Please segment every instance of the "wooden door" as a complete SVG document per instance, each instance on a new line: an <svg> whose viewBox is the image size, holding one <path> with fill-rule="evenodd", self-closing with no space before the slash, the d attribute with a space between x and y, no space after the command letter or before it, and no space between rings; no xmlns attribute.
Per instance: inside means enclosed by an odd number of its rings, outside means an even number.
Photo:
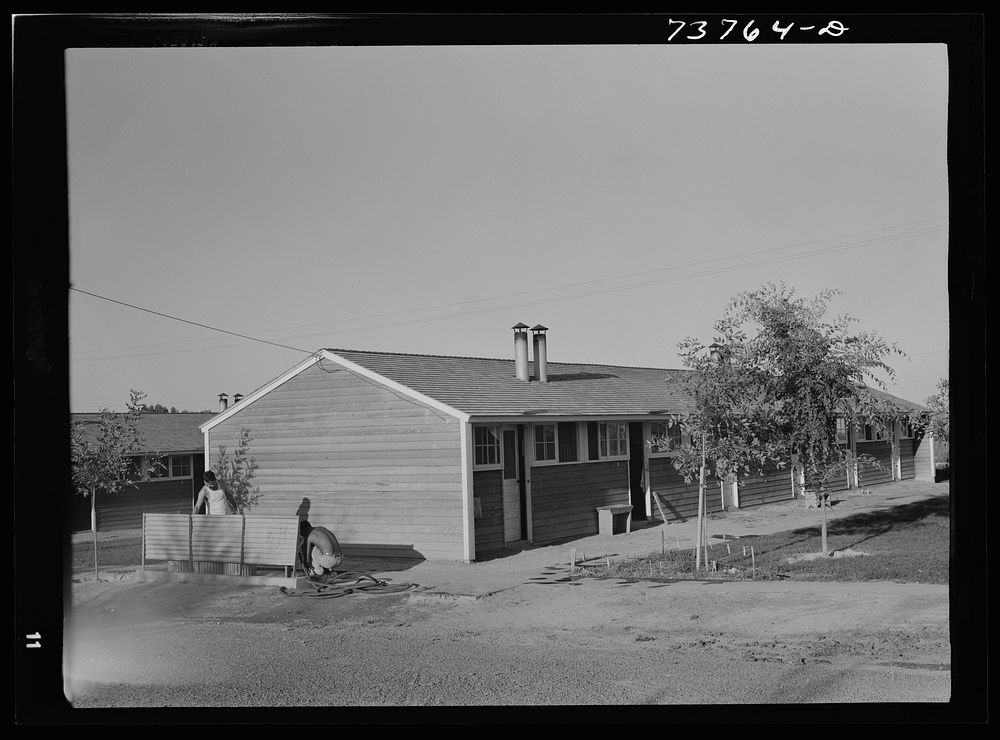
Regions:
<svg viewBox="0 0 1000 740"><path fill-rule="evenodd" d="M517 431L515 426L503 426L502 431L503 481L504 541L508 543L523 539L521 508L520 485L521 471Z"/></svg>

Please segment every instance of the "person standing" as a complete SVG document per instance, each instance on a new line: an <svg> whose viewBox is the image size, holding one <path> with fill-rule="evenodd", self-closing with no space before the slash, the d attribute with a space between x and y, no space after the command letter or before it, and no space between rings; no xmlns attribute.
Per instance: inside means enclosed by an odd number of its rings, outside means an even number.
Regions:
<svg viewBox="0 0 1000 740"><path fill-rule="evenodd" d="M200 491L196 502L193 508L193 513L198 513L207 499L207 513L211 515L225 515L233 513L233 508L227 495L218 482L216 474L210 470L206 470L203 479L204 485Z"/></svg>

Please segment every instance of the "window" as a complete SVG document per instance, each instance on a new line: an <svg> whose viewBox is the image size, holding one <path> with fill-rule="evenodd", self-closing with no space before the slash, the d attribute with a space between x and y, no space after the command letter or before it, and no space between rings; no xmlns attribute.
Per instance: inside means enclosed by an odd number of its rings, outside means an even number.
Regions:
<svg viewBox="0 0 1000 740"><path fill-rule="evenodd" d="M151 457L145 459L144 463L151 479L190 478L192 474L192 460L190 455L165 455L157 458Z"/></svg>
<svg viewBox="0 0 1000 740"><path fill-rule="evenodd" d="M567 463L579 461L578 450L577 427L576 422L562 422L555 424L536 424L534 427L535 463Z"/></svg>
<svg viewBox="0 0 1000 740"><path fill-rule="evenodd" d="M130 480L137 480L142 474L145 458L138 456L134 456L129 459L127 474Z"/></svg>
<svg viewBox="0 0 1000 740"><path fill-rule="evenodd" d="M188 456L171 456L171 477L190 477L192 473L191 468L191 458Z"/></svg>
<svg viewBox="0 0 1000 740"><path fill-rule="evenodd" d="M598 429L599 425L597 422L588 422L587 428L588 436L588 460L598 460L600 456L599 451Z"/></svg>
<svg viewBox="0 0 1000 740"><path fill-rule="evenodd" d="M577 426L575 422L562 422L557 425L557 433L559 453L559 462L576 462L579 460L578 449Z"/></svg>
<svg viewBox="0 0 1000 740"><path fill-rule="evenodd" d="M475 467L492 466L498 466L500 462L500 436L498 426L474 426L474 463Z"/></svg>
<svg viewBox="0 0 1000 740"><path fill-rule="evenodd" d="M627 456L627 428L625 422L599 422L598 427L598 449L600 458L610 458Z"/></svg>
<svg viewBox="0 0 1000 740"><path fill-rule="evenodd" d="M913 425L911 421L907 420L900 420L900 438L910 438L914 437Z"/></svg>
<svg viewBox="0 0 1000 740"><path fill-rule="evenodd" d="M668 453L681 447L682 441L681 426L677 423L663 422L650 422L650 450L652 454L658 454Z"/></svg>
<svg viewBox="0 0 1000 740"><path fill-rule="evenodd" d="M863 428L863 437L864 441L877 441L885 439L885 431L872 424L865 424Z"/></svg>
<svg viewBox="0 0 1000 740"><path fill-rule="evenodd" d="M847 420L843 417L836 417L836 442L839 444L847 444L848 440L848 435Z"/></svg>
<svg viewBox="0 0 1000 740"><path fill-rule="evenodd" d="M535 452L535 461L557 461L556 453L557 449L556 442L556 424L542 424L534 426Z"/></svg>

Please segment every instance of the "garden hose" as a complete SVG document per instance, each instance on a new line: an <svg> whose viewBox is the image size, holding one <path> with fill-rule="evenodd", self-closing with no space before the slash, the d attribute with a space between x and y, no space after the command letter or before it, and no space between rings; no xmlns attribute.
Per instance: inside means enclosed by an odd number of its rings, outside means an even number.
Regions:
<svg viewBox="0 0 1000 740"><path fill-rule="evenodd" d="M415 585L410 583L391 584L384 580L377 579L368 573L353 571L335 571L321 576L313 575L306 575L306 584L313 590L309 591L298 591L281 586L279 590L287 596L305 596L321 598L335 598L354 593L385 594L400 593L413 589Z"/></svg>

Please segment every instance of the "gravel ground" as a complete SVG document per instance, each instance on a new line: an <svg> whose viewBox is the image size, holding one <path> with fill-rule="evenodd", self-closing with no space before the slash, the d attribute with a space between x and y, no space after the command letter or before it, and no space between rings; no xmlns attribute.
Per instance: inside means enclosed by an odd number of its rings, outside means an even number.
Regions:
<svg viewBox="0 0 1000 740"><path fill-rule="evenodd" d="M679 582L664 584L590 579L524 585L478 600L461 600L423 594L357 595L335 599L293 598L271 587L221 589L198 584L113 582L74 584L74 607L67 622L66 693L75 708L104 707L526 706L530 705L757 704L831 702L948 702L951 690L947 587L899 584L788 584Z"/></svg>
<svg viewBox="0 0 1000 740"><path fill-rule="evenodd" d="M336 708L333 722L364 709L408 723L423 710L446 707L445 720L483 721L486 708L562 708L571 712L613 705L715 708L700 721L745 721L746 712L725 716L728 705L754 705L766 713L783 704L782 721L796 708L815 713L825 705L827 721L848 722L874 707L905 707L904 719L924 703L943 714L952 695L949 586L927 584L680 581L661 583L568 577L568 545L532 549L492 561L457 567L428 562L352 564L352 570L389 570L394 581L427 584L405 594L358 594L332 599L287 596L276 588L139 580L126 572L107 582L75 577L65 626L64 693L74 709L191 708L233 708L241 720L251 708L292 708L291 721L299 721L302 708ZM765 533L814 523L814 513L792 503L736 512L713 524L713 534ZM840 514L886 508L940 493L940 485L911 482L883 486L878 495L848 497L837 507ZM572 544L586 553L645 554L661 548L661 531L650 529L621 538L585 538ZM693 541L694 526L670 524L666 535L686 547ZM614 715L614 721L648 721L649 714ZM407 710L401 718L385 714L391 708ZM855 705L849 713L837 708L842 702Z"/></svg>

